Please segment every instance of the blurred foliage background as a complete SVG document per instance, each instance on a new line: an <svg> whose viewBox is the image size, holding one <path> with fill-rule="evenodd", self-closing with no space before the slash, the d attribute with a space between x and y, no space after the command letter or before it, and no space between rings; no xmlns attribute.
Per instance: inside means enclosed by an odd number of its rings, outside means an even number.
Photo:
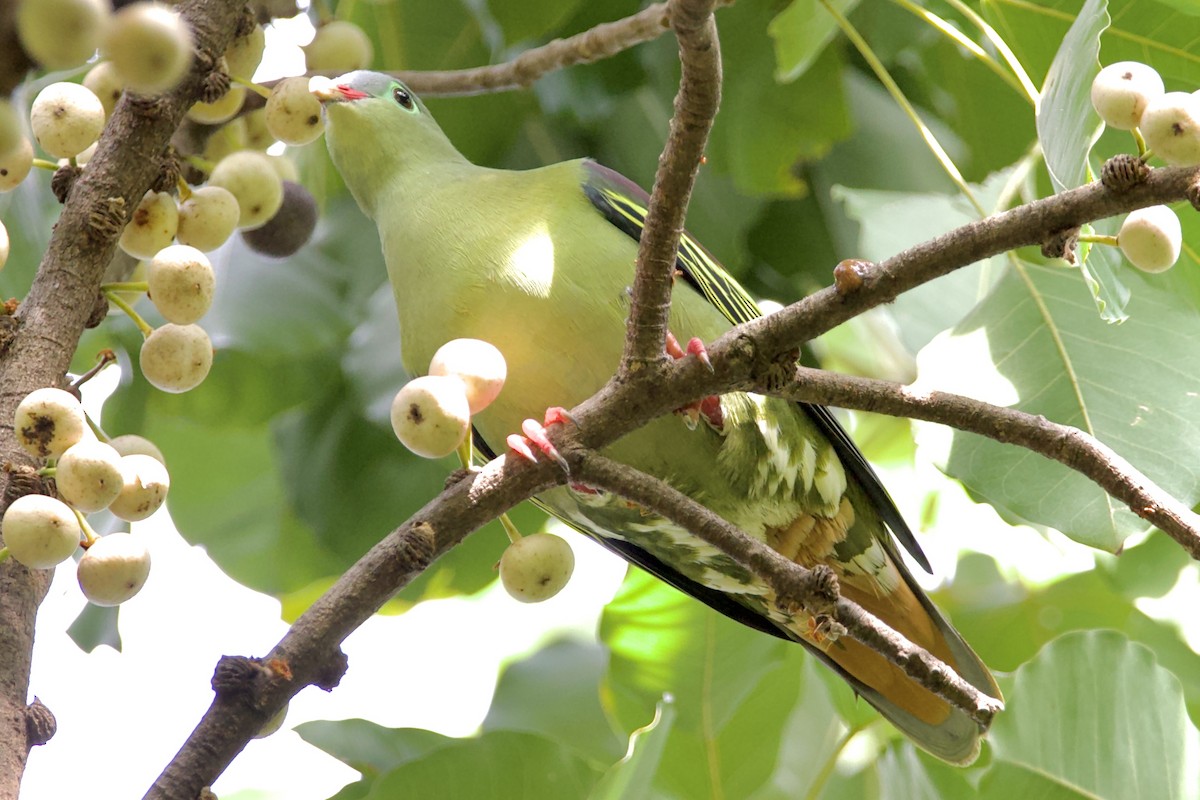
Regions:
<svg viewBox="0 0 1200 800"><path fill-rule="evenodd" d="M1146 603L1197 577L1184 552L1085 480L1025 451L900 420L853 414L844 418L913 523L942 545L993 544L934 564L955 576L934 598L1001 678L1009 702L975 767L952 769L916 751L799 648L741 628L643 575L632 571L591 640L560 640L507 667L480 735L464 739L358 721L305 724L302 736L364 773L337 797L508 798L1057 798L1200 797L1200 658L1177 626L1193 609L1148 615ZM1086 93L1099 64L1134 58L1158 68L1171 91L1200 88L1200 9L1190 0L831 0L870 50L855 47L821 0L742 0L717 14L725 65L724 99L689 215L689 228L756 296L788 303L829 282L833 265L846 256L879 259L972 219L1086 181L1105 157L1134 148L1127 133L1099 130ZM422 461L399 448L388 429L387 404L402 380L396 323L374 225L360 215L318 143L291 153L324 208L315 240L287 262L266 261L236 242L217 252L218 296L205 322L219 353L208 381L187 395L164 395L127 376L103 412L109 433L139 432L161 445L174 474L170 511L181 532L245 585L278 596L292 619L371 545L436 494L453 463ZM1189 505L1200 501L1200 218L1181 205L1186 252L1170 273L1147 277L1097 249L1079 269L1024 251L971 266L846 325L813 344L825 367L970 394L1088 429ZM666 36L607 60L550 74L528 91L427 100L453 142L478 163L516 170L588 154L649 188L679 80L675 41ZM534 46L640 10L635 0L343 0L329 9L371 33L379 69L442 70L502 61ZM478 592L492 581L504 534L494 522L444 558L388 605L395 614L423 600ZM18 295L27 286L57 207L43 182L26 182L7 208L14 253L0 289ZM1075 568L1083 551L1066 538L1095 548L1095 566L1034 580L994 553L1042 537ZM135 359L141 335L123 320L89 333L79 353L81 367L103 346ZM940 160L896 99L902 92L946 154ZM80 643L103 637L117 613L92 611ZM1001 53L1001 40L1041 94L1039 109ZM525 532L549 525L540 511L524 506L513 517ZM930 12L975 44L982 58L931 23ZM963 511L962 490L997 513Z"/></svg>

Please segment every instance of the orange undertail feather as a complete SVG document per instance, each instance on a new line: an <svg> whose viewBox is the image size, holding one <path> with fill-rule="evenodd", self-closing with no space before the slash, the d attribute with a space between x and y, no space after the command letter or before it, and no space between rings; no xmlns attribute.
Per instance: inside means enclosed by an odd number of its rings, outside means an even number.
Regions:
<svg viewBox="0 0 1200 800"><path fill-rule="evenodd" d="M898 667L870 648L848 637L843 637L826 650L827 655L846 671L887 698L893 703L927 724L938 725L946 721L952 709L947 702L916 683ZM907 584L903 583L891 594L884 597L856 585L855 577L839 576L842 595L857 604L914 643L923 648L957 672L960 668L943 633Z"/></svg>
<svg viewBox="0 0 1200 800"><path fill-rule="evenodd" d="M898 578L883 590L876 576L849 571L833 557L834 544L843 540L855 523L853 509L845 500L837 515L827 518L802 517L786 528L769 530L767 540L781 554L809 568L821 563L831 566L838 575L842 596L854 602L917 645L932 654L981 691L997 699L1003 699L989 670L915 583L890 540L881 542L889 562L879 572ZM811 631L810 620L798 621L787 630L843 675L859 694L918 745L947 762L969 764L978 755L982 730L967 715L909 678L904 671L870 648L846 636L830 642Z"/></svg>

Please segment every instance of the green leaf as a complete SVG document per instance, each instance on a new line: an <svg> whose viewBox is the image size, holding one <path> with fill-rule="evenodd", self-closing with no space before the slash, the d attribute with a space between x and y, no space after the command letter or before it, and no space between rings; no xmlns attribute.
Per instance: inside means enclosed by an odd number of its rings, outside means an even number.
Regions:
<svg viewBox="0 0 1200 800"><path fill-rule="evenodd" d="M1102 128L1091 105L1090 96L1091 85L1099 69L1100 36L1109 24L1106 0L1088 0L1068 32L1052 63L1043 88L1037 123L1039 140L1055 191L1060 192L1080 186L1092 179L1088 156ZM1118 275L1120 256L1110 247L1081 248L1081 272L1102 317L1109 322L1121 322L1127 318L1126 307L1130 292ZM1095 226L1102 233L1116 232L1113 222Z"/></svg>
<svg viewBox="0 0 1200 800"><path fill-rule="evenodd" d="M773 680L787 681L799 691L793 703L781 702L781 692L774 695L776 706L786 708L787 718L771 748L766 748L768 755L775 755L769 779L748 796L753 800L792 800L797 797L811 797L816 784L824 778L826 769L836 762L851 734L841 713L844 708L873 720L879 720L878 714L864 701L858 700L858 707L867 712L855 711L852 696L847 705L831 698L831 694L853 695L848 685L807 654L791 649L783 666L764 681L764 690L768 689ZM750 736L751 745L767 744L765 737ZM851 723L856 731L862 727L857 720ZM828 784L821 797L829 797ZM861 800L865 794L850 795Z"/></svg>
<svg viewBox="0 0 1200 800"><path fill-rule="evenodd" d="M964 771L941 762L920 752L910 742L902 742L887 749L877 763L881 800L942 800L947 797L956 800L969 800L977 796L976 790L968 781Z"/></svg>
<svg viewBox="0 0 1200 800"><path fill-rule="evenodd" d="M422 758L439 749L450 745L458 740L429 731L411 728L388 728L360 718L337 721L316 721L299 724L293 728L305 741L368 776L381 775L397 767Z"/></svg>
<svg viewBox="0 0 1200 800"><path fill-rule="evenodd" d="M674 721L674 708L670 698L665 698L657 704L652 722L630 734L627 754L605 772L589 796L589 800L622 800L633 797L644 797L648 795L669 734Z"/></svg>
<svg viewBox="0 0 1200 800"><path fill-rule="evenodd" d="M1178 680L1156 663L1152 652L1114 632L1094 631L1063 636L1043 649L1035 659L1017 670L1006 711L997 718L989 737L997 762L1006 762L1036 771L1062 785L1075 788L1089 797L1122 799L1136 797L1189 800L1200 797L1200 734L1187 718Z"/></svg>
<svg viewBox="0 0 1200 800"><path fill-rule="evenodd" d="M610 648L611 658L605 681L606 693L612 700L612 710L626 731L639 725L662 696L668 694L675 699L680 727L701 728L718 733L765 674L778 664L786 643L731 621L639 570L632 570L614 600L606 608L600 624L600 639Z"/></svg>
<svg viewBox="0 0 1200 800"><path fill-rule="evenodd" d="M602 693L610 710L627 730L644 721L661 693L672 695L677 711L654 787L671 797L751 797L773 785L792 787L811 779L823 758L834 749L845 727L832 709L827 688L814 674L828 671L813 661L800 645L782 641L734 623L640 572L632 572L601 620L601 637L613 653Z"/></svg>
<svg viewBox="0 0 1200 800"><path fill-rule="evenodd" d="M1167 83L1189 91L1196 87L1200 58L1194 47L1196 5L1190 0L1108 0L1108 12L1114 22L1105 34L1102 44L1102 63L1111 63L1123 60L1137 60L1153 65L1164 77ZM1036 81L1045 74L1065 35L1081 8L1080 0L1031 0L1027 2L990 2L981 4L984 15L998 30Z"/></svg>
<svg viewBox="0 0 1200 800"><path fill-rule="evenodd" d="M1148 537L1143 543L1123 551L1108 568L1115 586L1129 599L1144 597L1160 597L1168 592L1176 583L1182 570L1193 562L1186 552L1177 542L1162 534L1156 533Z"/></svg>
<svg viewBox="0 0 1200 800"><path fill-rule="evenodd" d="M598 644L561 640L543 647L524 660L509 665L500 676L492 703L482 724L483 730L519 730L542 734L574 747L581 755L602 763L609 763L620 757L624 745L600 705L599 684L607 665L607 654ZM546 702L547 697L555 698L553 702Z"/></svg>
<svg viewBox="0 0 1200 800"><path fill-rule="evenodd" d="M842 81L842 62L837 48L827 48L800 79L783 85L775 82L772 43L764 30L772 17L768 4L746 3L733 6L722 12L722 44L725 79L721 112L714 126L707 153L713 168L730 174L740 192L778 197L798 197L806 191L797 165L825 155L835 142L845 138L852 131Z"/></svg>
<svg viewBox="0 0 1200 800"><path fill-rule="evenodd" d="M1200 425L1192 423L1200 375L1185 366L1193 358L1191 342L1200 336L1200 320L1186 299L1163 291L1152 281L1131 273L1126 280L1137 289L1129 307L1131 319L1120 327L1104 324L1080 299L1075 276L1068 270L1024 264L1005 275L986 300L949 334L938 338L921 352L918 360L921 385L964 394L1078 427L1116 450L1154 481L1189 505L1200 499ZM1129 534L1146 528L1145 522L1077 472L1025 449L955 432L950 450L937 456L947 473L963 482L971 492L1009 516L1058 529L1082 543L1114 552ZM933 446L939 434L930 425L918 426L922 446Z"/></svg>
<svg viewBox="0 0 1200 800"><path fill-rule="evenodd" d="M1151 555L1138 552L1148 547L1151 554L1158 548L1149 542L1130 549L1116 559L1114 568L1087 570L1036 588L1026 588L1000 577L994 560L974 553L961 559L953 583L932 595L936 603L949 613L959 631L993 670L1010 671L1033 658L1044 645L1066 632L1099 628L1114 629L1151 649L1160 664L1180 678L1192 719L1200 720L1200 656L1187 645L1176 625L1152 619L1138 609L1122 574L1124 560L1129 556L1137 563L1153 563ZM1173 584L1181 567L1162 564L1168 578ZM1159 533L1149 541L1162 540L1180 554L1180 547Z"/></svg>
<svg viewBox="0 0 1200 800"><path fill-rule="evenodd" d="M192 544L203 544L209 555L236 581L260 591L276 593L292 590L329 573L339 563L288 510L268 428L260 424L247 427L219 427L188 419L171 410L178 397L149 390L140 376L125 390L119 391L105 404L104 421L109 432L123 433L135 431L158 444L171 468L172 486L167 505L180 532ZM216 369L223 363L219 354Z"/></svg>
<svg viewBox="0 0 1200 800"><path fill-rule="evenodd" d="M1088 152L1098 134L1096 113L1091 109L1090 94L1091 84L1099 70L1098 61L1101 35L1109 23L1106 0L1087 0L1065 37L1052 63L1042 88L1042 100L1037 118L1037 130L1045 161L1055 188L1059 192L1080 186L1089 181Z"/></svg>
<svg viewBox="0 0 1200 800"><path fill-rule="evenodd" d="M404 797L419 798L423 800L528 800L532 798L567 798L586 797L600 775L568 747L552 740L533 734L509 731L491 731L474 738L456 740L393 770L376 780L368 797L372 800L393 800Z"/></svg>
<svg viewBox="0 0 1200 800"><path fill-rule="evenodd" d="M860 257L872 261L882 261L916 244L978 219L980 215L972 204L959 194L898 192L867 189L853 189L838 185L831 192L832 199L842 204L847 217L858 223L859 239L854 252ZM1005 258L997 257L964 268L899 296L888 308L899 328L900 337L910 352L915 353L937 334L953 326L986 295L1004 269ZM1010 169L989 177L983 185L973 186L976 198L985 209L993 210L1012 174Z"/></svg>
<svg viewBox="0 0 1200 800"><path fill-rule="evenodd" d="M780 82L790 82L800 77L810 68L839 30L836 20L818 0L792 0L791 4L774 18L768 26L768 32L775 43L776 69L776 80ZM858 5L858 0L832 0L831 5L844 16Z"/></svg>
<svg viewBox="0 0 1200 800"><path fill-rule="evenodd" d="M488 7L495 20L502 28L507 42L512 43L541 38L559 31L560 27L576 10L583 0L540 0L518 3L489 0Z"/></svg>
<svg viewBox="0 0 1200 800"><path fill-rule="evenodd" d="M119 607L102 607L88 603L68 628L67 633L80 649L86 652L91 652L102 645L106 645L119 652L123 648L118 623Z"/></svg>
<svg viewBox="0 0 1200 800"><path fill-rule="evenodd" d="M981 782L979 796L981 800L1010 800L1015 797L1024 800L1097 800L1095 795L1057 781L1052 777L1025 766L1004 762L994 765L984 776Z"/></svg>
<svg viewBox="0 0 1200 800"><path fill-rule="evenodd" d="M844 728L836 716L827 712L799 720L796 711L809 695L825 696L820 681L812 680L807 668L823 672L801 646L784 644L783 659L764 676L736 709L728 722L718 729L703 719L699 726L685 726L679 719L672 730L660 768L658 787L668 795L675 797L749 797L768 785L784 760L792 760L792 766L805 764L808 753L823 753L827 734L840 733ZM808 713L825 704L822 700L802 709ZM805 750L804 758L796 754Z"/></svg>

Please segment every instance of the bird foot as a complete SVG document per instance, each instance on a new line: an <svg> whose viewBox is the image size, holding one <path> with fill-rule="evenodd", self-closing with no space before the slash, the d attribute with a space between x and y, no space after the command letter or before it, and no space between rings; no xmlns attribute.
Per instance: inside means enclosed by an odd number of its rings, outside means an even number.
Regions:
<svg viewBox="0 0 1200 800"><path fill-rule="evenodd" d="M696 430L701 419L717 431L722 431L724 422L723 415L718 395L710 395L678 409L674 412L680 415L689 430ZM712 372L713 367L703 341L696 336L689 339L686 349L682 348L674 335L668 330L666 337L666 351L668 355L677 360L693 355Z"/></svg>
<svg viewBox="0 0 1200 800"><path fill-rule="evenodd" d="M533 419L525 419L521 426L522 434L512 434L507 437L506 442L509 448L517 455L536 464L538 460L534 448L557 462L566 473L570 472L567 461L549 439L546 428L554 424L576 423L574 419L563 407L549 407L545 414L544 421L540 423Z"/></svg>
<svg viewBox="0 0 1200 800"><path fill-rule="evenodd" d="M705 365L711 373L714 369L705 345L699 337L693 337L687 342L686 350L682 348L674 335L669 330L666 335L666 343L665 348L668 355L677 360L682 359L689 355L693 355Z"/></svg>

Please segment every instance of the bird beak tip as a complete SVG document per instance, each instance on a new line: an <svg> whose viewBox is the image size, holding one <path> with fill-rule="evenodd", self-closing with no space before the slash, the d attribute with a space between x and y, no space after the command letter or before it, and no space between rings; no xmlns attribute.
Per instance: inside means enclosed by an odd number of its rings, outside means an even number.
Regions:
<svg viewBox="0 0 1200 800"><path fill-rule="evenodd" d="M321 76L315 76L309 82L309 91L323 103L340 102L347 102L367 98L367 94L346 84L337 84L334 80Z"/></svg>

